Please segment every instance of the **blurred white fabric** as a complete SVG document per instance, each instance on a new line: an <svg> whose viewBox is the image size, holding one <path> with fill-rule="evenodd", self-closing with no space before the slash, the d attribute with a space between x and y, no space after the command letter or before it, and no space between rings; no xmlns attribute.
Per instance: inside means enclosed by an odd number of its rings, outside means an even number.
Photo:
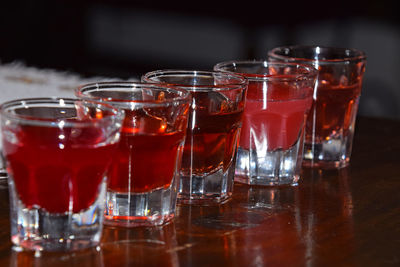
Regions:
<svg viewBox="0 0 400 267"><path fill-rule="evenodd" d="M74 89L83 84L94 82L120 80L113 78L98 77L90 78L84 78L77 74L76 73L64 72L48 69L41 69L25 66L23 63L15 62L14 63L4 64L0 64L0 102L3 103L3 102L19 98L42 97L74 97Z"/></svg>
<svg viewBox="0 0 400 267"><path fill-rule="evenodd" d="M32 67L28 67L22 63L18 62L6 64L0 64L0 103L20 98L45 97L74 97L74 89L83 84L95 82L110 81L115 81L121 79L113 78L98 77L88 78L84 78L76 73L64 72L48 69L40 69ZM0 156L0 169L4 166ZM0 150L2 146L1 142L0 143ZM0 133L0 140L1 140L1 131Z"/></svg>

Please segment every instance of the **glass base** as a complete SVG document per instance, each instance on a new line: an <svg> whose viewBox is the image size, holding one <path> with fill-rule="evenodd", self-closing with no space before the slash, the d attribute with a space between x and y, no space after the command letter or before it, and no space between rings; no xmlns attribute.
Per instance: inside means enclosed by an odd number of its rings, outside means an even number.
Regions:
<svg viewBox="0 0 400 267"><path fill-rule="evenodd" d="M334 169L343 168L349 165L350 157L350 153L351 147L348 146L346 140L342 141L341 139L332 139L319 143L313 144L309 143L305 143L304 148L304 153L303 166L306 167L326 169Z"/></svg>
<svg viewBox="0 0 400 267"><path fill-rule="evenodd" d="M260 152L256 150L249 150L239 147L237 157L235 180L236 182L252 185L263 185L267 186L284 185L297 185L300 177L301 157L301 142L298 142L288 150L277 149L272 151Z"/></svg>
<svg viewBox="0 0 400 267"><path fill-rule="evenodd" d="M288 185L293 186L297 186L300 178L300 175L295 175L292 177L285 177L277 178L273 177L253 176L251 178L244 176L238 176L238 174L235 178L235 182L251 185L272 186L286 186Z"/></svg>
<svg viewBox="0 0 400 267"><path fill-rule="evenodd" d="M180 181L180 191L178 195L178 203L183 204L208 205L223 204L230 200L233 190L234 168L234 164L232 164L224 174L222 168L218 169L218 170L203 176L195 176L197 175L188 176L182 175Z"/></svg>
<svg viewBox="0 0 400 267"><path fill-rule="evenodd" d="M147 226L162 225L173 219L175 215L176 205L176 195L177 193L174 186L170 186L167 190L163 188L144 193L123 193L108 191L106 195L106 204L105 219L104 224L112 226L132 227L139 226Z"/></svg>
<svg viewBox="0 0 400 267"><path fill-rule="evenodd" d="M106 184L105 180L101 183L98 197L96 201L87 209L78 213L67 212L62 214L50 213L40 208L26 208L17 197L13 181L9 178L10 198L11 240L14 245L23 249L41 251L41 250L50 251L68 251L79 250L95 246L99 244L103 227L104 199L106 188Z"/></svg>
<svg viewBox="0 0 400 267"><path fill-rule="evenodd" d="M90 240L84 239L86 238L80 239L73 239L69 238L65 239L61 238L51 238L43 240L33 240L32 238L26 239L21 238L19 235L11 236L11 240L16 248L15 247L12 249L19 250L23 250L42 251L57 252L76 251L98 246L100 237L95 238Z"/></svg>
<svg viewBox="0 0 400 267"><path fill-rule="evenodd" d="M327 170L344 168L350 165L349 161L320 161L314 162L311 160L305 160L307 159L303 160L303 166L307 168L325 169Z"/></svg>

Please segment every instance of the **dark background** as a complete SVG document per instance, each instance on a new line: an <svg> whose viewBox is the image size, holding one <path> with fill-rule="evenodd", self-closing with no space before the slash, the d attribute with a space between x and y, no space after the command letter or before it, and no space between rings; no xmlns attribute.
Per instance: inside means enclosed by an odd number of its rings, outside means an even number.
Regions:
<svg viewBox="0 0 400 267"><path fill-rule="evenodd" d="M97 1L24 0L10 1L3 0L0 5L0 61L4 63L20 61L29 66L72 71L88 77L94 76L117 77L125 79L138 78L147 71L166 68L211 69L216 62L237 59L265 59L269 49L280 45L308 44L356 48L366 51L368 59L359 112L362 115L400 119L400 42L398 9L394 1L283 1L154 1L125 1L121 0Z"/></svg>

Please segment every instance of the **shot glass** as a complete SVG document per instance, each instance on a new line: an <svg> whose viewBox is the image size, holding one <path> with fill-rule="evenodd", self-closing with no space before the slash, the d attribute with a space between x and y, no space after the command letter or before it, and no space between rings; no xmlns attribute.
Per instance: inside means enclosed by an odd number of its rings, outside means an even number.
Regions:
<svg viewBox="0 0 400 267"><path fill-rule="evenodd" d="M31 98L5 102L0 106L3 152L6 159L9 179L11 233L11 241L17 247L30 250L65 251L81 249L97 245L100 241L104 216L104 206L106 183L106 173L117 147L123 115L116 109L104 104L65 98Z"/></svg>
<svg viewBox="0 0 400 267"><path fill-rule="evenodd" d="M306 132L304 158L303 166L324 168L329 169L346 167L349 163L350 159L355 128L355 122L361 91L363 75L365 71L366 60L366 56L364 52L353 49L313 46L286 46L272 49L268 53L269 59L275 61L293 62L310 64L315 66L319 71L314 97L313 105L306 126Z"/></svg>
<svg viewBox="0 0 400 267"><path fill-rule="evenodd" d="M175 217L177 194L177 187L179 178L178 172L182 157L183 145L185 138L190 100L190 94L182 90L170 88L165 86L126 82L117 82L113 83L94 83L81 86L75 91L78 98L89 99L107 103L123 111L125 115L119 145L111 166L106 196L105 224L124 227L163 225Z"/></svg>
<svg viewBox="0 0 400 267"><path fill-rule="evenodd" d="M214 70L219 71L240 74L248 78L248 89L242 129L237 157L235 181L252 185L297 185L300 175L303 147L303 141L306 116L311 108L313 92L317 71L311 66L302 65L293 63L275 63L264 61L230 61L218 63L214 66Z"/></svg>
<svg viewBox="0 0 400 267"><path fill-rule="evenodd" d="M180 203L208 205L219 203L225 203L232 195L237 146L239 138L247 86L247 81L244 77L234 74L204 71L176 70L159 70L142 75L142 81L149 82L161 82L177 88L184 89L192 95L186 139L180 172L180 183L178 199Z"/></svg>

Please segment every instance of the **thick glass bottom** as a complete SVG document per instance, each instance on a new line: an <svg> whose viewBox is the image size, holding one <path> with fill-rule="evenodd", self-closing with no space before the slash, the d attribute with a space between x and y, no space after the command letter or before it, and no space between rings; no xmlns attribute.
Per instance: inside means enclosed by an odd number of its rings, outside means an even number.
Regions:
<svg viewBox="0 0 400 267"><path fill-rule="evenodd" d="M232 164L224 173L222 168L210 173L200 176L193 175L191 176L186 176L182 175L180 181L180 188L178 196L178 203L186 204L205 205L223 204L230 200L233 190L234 168L234 164Z"/></svg>
<svg viewBox="0 0 400 267"><path fill-rule="evenodd" d="M310 144L312 143L305 143L304 148L304 153L303 166L306 167L326 169L336 169L345 167L349 165L350 160L351 144L348 144L347 138L343 139L331 139L318 143Z"/></svg>
<svg viewBox="0 0 400 267"><path fill-rule="evenodd" d="M106 184L105 180L100 184L98 198L89 208L78 213L68 212L60 214L54 213L50 213L39 207L26 208L18 197L13 180L9 178L10 198L11 236L11 240L14 245L23 249L41 251L41 250L50 251L69 251L78 250L95 246L99 244L103 226L104 200L106 188Z"/></svg>
<svg viewBox="0 0 400 267"><path fill-rule="evenodd" d="M105 224L113 226L133 227L138 226L147 226L162 225L173 219L175 215L177 193L175 183L174 181L169 188L160 188L149 192L141 193L124 193L108 191L106 195L106 199Z"/></svg>
<svg viewBox="0 0 400 267"><path fill-rule="evenodd" d="M267 186L284 185L297 185L300 175L302 155L302 142L298 141L295 145L286 150L278 149L271 151L259 151L250 149L250 150L239 147L237 157L235 176L235 181L246 184L253 185L263 185Z"/></svg>

